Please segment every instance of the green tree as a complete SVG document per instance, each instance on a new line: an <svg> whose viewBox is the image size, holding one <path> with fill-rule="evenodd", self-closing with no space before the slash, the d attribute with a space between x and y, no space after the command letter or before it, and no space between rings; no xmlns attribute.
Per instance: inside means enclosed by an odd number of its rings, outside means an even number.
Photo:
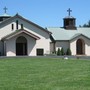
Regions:
<svg viewBox="0 0 90 90"><path fill-rule="evenodd" d="M90 27L90 21L89 19L88 23L83 25L83 27Z"/></svg>
<svg viewBox="0 0 90 90"><path fill-rule="evenodd" d="M59 49L58 47L57 54L58 56L61 55L60 47Z"/></svg>
<svg viewBox="0 0 90 90"><path fill-rule="evenodd" d="M84 24L83 27L88 27L87 24Z"/></svg>
<svg viewBox="0 0 90 90"><path fill-rule="evenodd" d="M64 55L64 50L62 46L61 51L61 55Z"/></svg>
<svg viewBox="0 0 90 90"><path fill-rule="evenodd" d="M66 54L67 55L71 55L71 52L70 48L68 48Z"/></svg>

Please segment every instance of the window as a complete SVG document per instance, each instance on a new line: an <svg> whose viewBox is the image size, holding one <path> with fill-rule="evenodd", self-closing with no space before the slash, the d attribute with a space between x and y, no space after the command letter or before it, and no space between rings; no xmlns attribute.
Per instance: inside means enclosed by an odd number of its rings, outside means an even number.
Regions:
<svg viewBox="0 0 90 90"><path fill-rule="evenodd" d="M16 29L18 29L18 20L16 20Z"/></svg>
<svg viewBox="0 0 90 90"><path fill-rule="evenodd" d="M44 54L44 49L37 49L36 54L37 52L37 56L43 56Z"/></svg>
<svg viewBox="0 0 90 90"><path fill-rule="evenodd" d="M23 29L23 24L21 24L21 29Z"/></svg>
<svg viewBox="0 0 90 90"><path fill-rule="evenodd" d="M11 24L11 29L14 30L14 24Z"/></svg>

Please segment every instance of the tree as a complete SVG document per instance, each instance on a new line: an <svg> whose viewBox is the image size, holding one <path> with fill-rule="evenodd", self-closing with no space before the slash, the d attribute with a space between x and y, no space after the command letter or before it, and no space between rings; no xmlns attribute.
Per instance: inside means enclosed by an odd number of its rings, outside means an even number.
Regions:
<svg viewBox="0 0 90 90"><path fill-rule="evenodd" d="M60 47L59 49L58 47L57 54L58 56L61 55Z"/></svg>
<svg viewBox="0 0 90 90"><path fill-rule="evenodd" d="M90 19L88 22L88 27L90 27Z"/></svg>
<svg viewBox="0 0 90 90"><path fill-rule="evenodd" d="M88 23L83 25L83 27L90 27L90 21L89 19Z"/></svg>
<svg viewBox="0 0 90 90"><path fill-rule="evenodd" d="M61 51L61 55L64 55L64 50L62 46Z"/></svg>
<svg viewBox="0 0 90 90"><path fill-rule="evenodd" d="M67 55L71 55L71 52L70 48L68 48L66 54Z"/></svg>
<svg viewBox="0 0 90 90"><path fill-rule="evenodd" d="M88 27L87 24L84 24L83 27Z"/></svg>

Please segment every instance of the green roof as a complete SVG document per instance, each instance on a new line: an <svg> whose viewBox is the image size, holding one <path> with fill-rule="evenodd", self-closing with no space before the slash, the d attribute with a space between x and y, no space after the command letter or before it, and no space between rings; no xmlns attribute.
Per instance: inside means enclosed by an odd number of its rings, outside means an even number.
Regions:
<svg viewBox="0 0 90 90"><path fill-rule="evenodd" d="M90 39L90 28L86 28L80 27L82 28L77 28L77 30L67 30L63 28L57 27L59 28L55 27L50 27L46 29L48 30L53 33L52 34L52 35L55 40L71 40L71 39L76 37L80 35L82 35Z"/></svg>

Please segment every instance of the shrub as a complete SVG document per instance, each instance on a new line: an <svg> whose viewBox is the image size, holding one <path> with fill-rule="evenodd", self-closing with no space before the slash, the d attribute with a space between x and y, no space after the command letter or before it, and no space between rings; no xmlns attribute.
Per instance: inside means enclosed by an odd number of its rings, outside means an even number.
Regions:
<svg viewBox="0 0 90 90"><path fill-rule="evenodd" d="M61 55L64 55L64 50L65 49L61 48Z"/></svg>
<svg viewBox="0 0 90 90"><path fill-rule="evenodd" d="M56 53L58 52L54 51L50 54L58 54Z"/></svg>
<svg viewBox="0 0 90 90"><path fill-rule="evenodd" d="M57 54L58 56L61 55L60 47L59 49L58 47Z"/></svg>
<svg viewBox="0 0 90 90"><path fill-rule="evenodd" d="M71 52L70 48L68 48L66 54L67 55L71 55Z"/></svg>

